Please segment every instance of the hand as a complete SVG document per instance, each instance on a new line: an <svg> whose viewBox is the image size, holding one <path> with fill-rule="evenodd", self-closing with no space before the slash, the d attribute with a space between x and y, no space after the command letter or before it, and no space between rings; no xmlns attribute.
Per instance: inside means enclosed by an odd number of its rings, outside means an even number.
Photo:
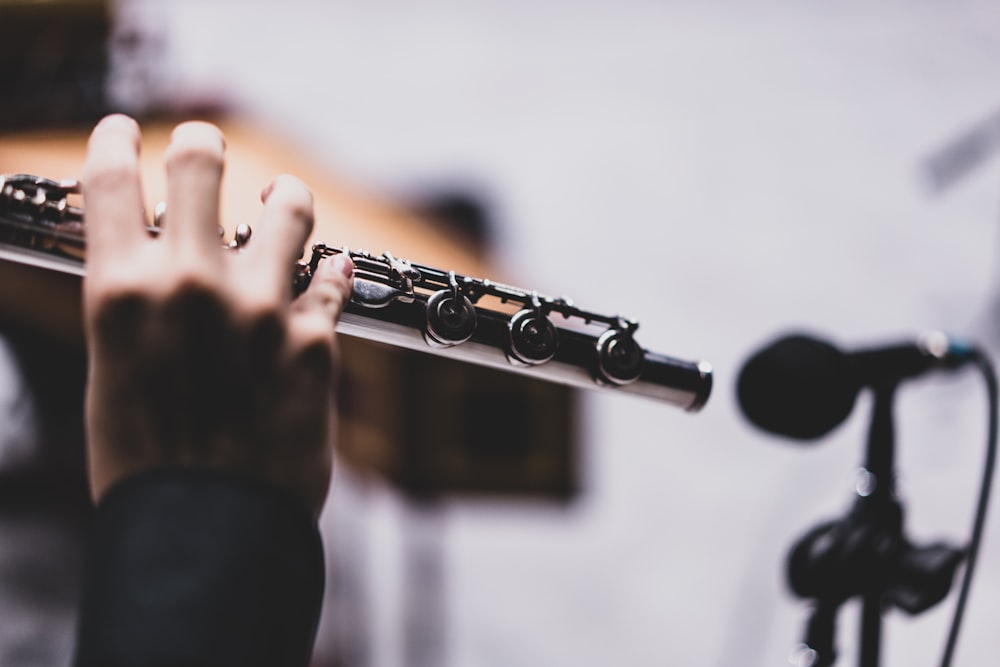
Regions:
<svg viewBox="0 0 1000 667"><path fill-rule="evenodd" d="M338 367L334 325L351 293L353 265L343 254L321 263L307 291L293 300L291 271L313 227L312 193L292 176L279 176L262 192L263 212L252 241L238 253L224 249L218 235L220 189L224 160L224 139L219 129L206 123L189 122L176 127L166 154L167 212L158 237L146 233L138 157L141 131L132 119L115 115L103 119L92 132L82 178L88 242L87 273L84 282L84 320L90 364L86 406L90 484L95 502L116 483L135 473L161 466L186 465L209 467L250 475L277 485L299 496L317 516L326 498L332 467L335 375Z"/></svg>

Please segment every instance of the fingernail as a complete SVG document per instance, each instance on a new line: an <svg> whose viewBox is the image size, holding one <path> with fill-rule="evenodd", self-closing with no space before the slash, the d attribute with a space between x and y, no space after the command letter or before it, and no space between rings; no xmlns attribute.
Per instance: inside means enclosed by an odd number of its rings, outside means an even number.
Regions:
<svg viewBox="0 0 1000 667"><path fill-rule="evenodd" d="M262 189L260 195L260 199L262 203L266 203L267 200L274 188L274 181L272 181Z"/></svg>

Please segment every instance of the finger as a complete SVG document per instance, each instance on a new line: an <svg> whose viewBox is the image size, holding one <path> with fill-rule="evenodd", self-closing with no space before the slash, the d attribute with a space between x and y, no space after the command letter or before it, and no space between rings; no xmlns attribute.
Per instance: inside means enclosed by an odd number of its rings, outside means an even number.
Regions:
<svg viewBox="0 0 1000 667"><path fill-rule="evenodd" d="M292 311L292 328L299 327L320 336L328 335L332 338L335 325L349 300L353 289L353 280L354 264L347 255L339 254L320 262L308 288L294 301Z"/></svg>
<svg viewBox="0 0 1000 667"><path fill-rule="evenodd" d="M82 190L85 201L85 222L87 230L88 258L91 269L101 266L108 258L128 256L137 244L145 240L144 222L142 218L143 200L139 167L140 132L138 124L129 117L117 114L106 117L97 124L90 135L82 176Z"/></svg>
<svg viewBox="0 0 1000 667"><path fill-rule="evenodd" d="M251 267L257 279L256 284L279 290L287 299L291 298L292 275L295 262L302 255L303 247L312 231L314 222L313 197L307 186L294 176L280 175L261 194L264 206L260 222L252 240L243 252L246 266Z"/></svg>
<svg viewBox="0 0 1000 667"><path fill-rule="evenodd" d="M219 205L225 146L221 131L212 124L201 122L189 122L176 126L166 153L167 185L167 204L166 215L161 234L176 250L178 259L212 264L219 262Z"/></svg>

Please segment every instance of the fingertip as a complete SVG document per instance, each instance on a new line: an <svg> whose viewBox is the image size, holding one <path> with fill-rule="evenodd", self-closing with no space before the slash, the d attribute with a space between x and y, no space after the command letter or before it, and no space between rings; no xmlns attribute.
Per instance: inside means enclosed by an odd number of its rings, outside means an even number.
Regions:
<svg viewBox="0 0 1000 667"><path fill-rule="evenodd" d="M325 267L324 270L337 273L348 279L352 279L355 266L350 256L344 253L339 253L322 262L320 266Z"/></svg>
<svg viewBox="0 0 1000 667"><path fill-rule="evenodd" d="M136 234L134 228L139 229L135 218L141 218L142 202L139 156L141 133L138 123L130 117L122 114L113 114L105 117L94 126L88 142L86 155L81 172L82 193L87 206L84 216L88 230L88 256L92 258L101 255L106 249L118 247L131 242Z"/></svg>
<svg viewBox="0 0 1000 667"><path fill-rule="evenodd" d="M315 224L315 215L313 194L307 185L297 177L285 174L276 177L262 193L264 208L262 216L261 235L272 238L274 247L284 249L279 253L283 262L290 252L293 257L298 257Z"/></svg>
<svg viewBox="0 0 1000 667"><path fill-rule="evenodd" d="M187 120L176 125L170 135L171 139L182 138L190 133L206 134L218 138L219 141L225 143L225 137L219 127L219 126L204 120Z"/></svg>
<svg viewBox="0 0 1000 667"><path fill-rule="evenodd" d="M292 188L305 193L311 205L312 201L312 193L309 187L299 178L290 174L279 174L266 186L262 190L260 194L261 201L266 204L277 188Z"/></svg>
<svg viewBox="0 0 1000 667"><path fill-rule="evenodd" d="M209 122L196 120L182 122L175 126L171 134L171 143L179 143L183 144L189 141L193 141L200 144L203 141L216 142L220 150L224 152L226 145L225 138L221 129L217 126Z"/></svg>
<svg viewBox="0 0 1000 667"><path fill-rule="evenodd" d="M329 312L329 316L338 317L343 308L351 298L353 287L354 263L346 254L338 254L321 262L318 266L315 274L307 292L307 301L320 305Z"/></svg>
<svg viewBox="0 0 1000 667"><path fill-rule="evenodd" d="M342 253L323 260L318 266L314 279L334 286L339 291L345 302L350 298L353 285L354 264L350 257Z"/></svg>
<svg viewBox="0 0 1000 667"><path fill-rule="evenodd" d="M138 123L130 117L122 114L112 114L105 117L94 126L88 140L87 153L83 168L83 184L86 188L97 174L113 170L132 170L140 149L141 131Z"/></svg>
<svg viewBox="0 0 1000 667"><path fill-rule="evenodd" d="M131 117L124 114L117 113L104 116L94 127L91 133L91 139L108 132L112 132L133 138L137 144L140 136L140 128L138 122Z"/></svg>

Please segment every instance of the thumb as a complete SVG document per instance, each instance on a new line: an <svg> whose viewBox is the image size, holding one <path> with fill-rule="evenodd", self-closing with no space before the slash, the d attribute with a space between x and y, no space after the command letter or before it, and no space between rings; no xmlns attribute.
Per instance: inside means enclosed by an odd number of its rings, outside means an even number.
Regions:
<svg viewBox="0 0 1000 667"><path fill-rule="evenodd" d="M298 314L309 316L322 316L329 324L335 324L351 296L353 285L354 263L347 254L337 254L320 262L308 287L293 303L292 308Z"/></svg>

